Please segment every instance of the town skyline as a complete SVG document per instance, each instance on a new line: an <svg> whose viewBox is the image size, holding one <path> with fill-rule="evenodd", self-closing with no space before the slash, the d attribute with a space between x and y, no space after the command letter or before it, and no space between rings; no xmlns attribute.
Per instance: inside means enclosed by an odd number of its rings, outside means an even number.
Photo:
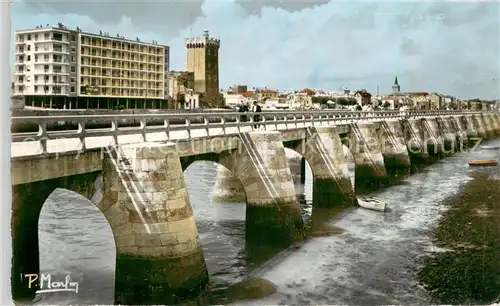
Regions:
<svg viewBox="0 0 500 306"><path fill-rule="evenodd" d="M13 31L33 28L39 24L56 24L60 22L72 28L77 26L88 32L105 31L122 35L130 39L138 37L147 42L154 40L171 47L170 70L184 70L186 65L186 51L183 38L201 35L205 29L221 40L220 57L220 88L227 88L235 84L247 84L251 87L264 87L282 90L297 90L304 88L331 90L347 87L354 90L363 88L373 93L380 87L380 93L390 93L395 75L399 78L404 91L442 92L464 98L498 99L499 95L499 54L498 3L463 4L427 3L420 4L406 3L376 5L364 3L322 3L307 8L304 3L282 3L279 9L264 3L258 8L257 3L217 2L164 3L156 2L145 4L141 10L131 10L132 3L105 3L106 10L86 10L76 3L28 3L20 1L12 5ZM186 18L166 18L165 26L153 26L158 15L153 12L166 5L172 12L176 10ZM277 22L263 31L264 24L273 19ZM105 12L110 17L106 23L99 14ZM398 12L413 9L406 17ZM334 9L343 13L334 16ZM148 12L150 22L144 22ZM481 18L475 18L476 14L481 14Z"/></svg>

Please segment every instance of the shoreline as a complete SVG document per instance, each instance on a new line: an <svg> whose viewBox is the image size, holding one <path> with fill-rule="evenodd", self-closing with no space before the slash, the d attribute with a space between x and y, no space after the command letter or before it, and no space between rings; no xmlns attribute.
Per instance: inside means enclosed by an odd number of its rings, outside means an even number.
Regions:
<svg viewBox="0 0 500 306"><path fill-rule="evenodd" d="M426 290L432 299L431 303L444 304L489 304L499 302L500 294L500 180L494 180L487 171L471 173L472 180L462 187L460 191L441 204L450 207L443 215L431 235L434 245L447 251L426 256L417 274L417 280Z"/></svg>

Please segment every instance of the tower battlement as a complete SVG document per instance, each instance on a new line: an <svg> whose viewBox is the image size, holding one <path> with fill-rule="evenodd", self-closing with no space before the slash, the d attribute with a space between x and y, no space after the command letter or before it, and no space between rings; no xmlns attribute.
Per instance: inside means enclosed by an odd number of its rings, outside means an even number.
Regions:
<svg viewBox="0 0 500 306"><path fill-rule="evenodd" d="M220 46L220 40L209 36L209 33L206 29L202 37L185 38L185 46L188 48L203 48L209 46L211 46L219 48Z"/></svg>

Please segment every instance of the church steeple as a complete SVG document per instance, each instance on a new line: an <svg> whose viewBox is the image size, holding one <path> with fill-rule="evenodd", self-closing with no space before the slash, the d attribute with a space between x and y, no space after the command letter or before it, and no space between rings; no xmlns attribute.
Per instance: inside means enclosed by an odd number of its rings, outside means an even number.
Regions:
<svg viewBox="0 0 500 306"><path fill-rule="evenodd" d="M397 76L396 75L395 79L393 87L392 85L393 93L397 93L400 92L400 85L399 85Z"/></svg>

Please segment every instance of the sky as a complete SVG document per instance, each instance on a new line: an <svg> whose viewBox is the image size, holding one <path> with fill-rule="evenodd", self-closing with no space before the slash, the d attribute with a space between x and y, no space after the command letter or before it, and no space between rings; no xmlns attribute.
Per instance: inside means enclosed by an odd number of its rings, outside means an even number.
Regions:
<svg viewBox="0 0 500 306"><path fill-rule="evenodd" d="M108 31L112 37L117 33L131 39L138 37L143 41L155 40L171 47L170 70L185 70L187 56L183 38L202 35L203 30L209 30L210 35L221 40L219 53L220 87L227 88L234 84L247 84L249 88L260 87L283 90L296 90L304 88L335 90L346 87L352 90L365 89L376 94L378 85L381 93L390 93L396 75L402 91L438 92L464 98L498 99L500 95L500 2L469 2L443 1L397 2L305 0L300 1L274 0L191 0L177 1L161 0L129 1L109 0L105 1L89 0L14 0L12 7L12 30L29 29L41 24L57 25L59 21L69 28L79 27L86 32Z"/></svg>

